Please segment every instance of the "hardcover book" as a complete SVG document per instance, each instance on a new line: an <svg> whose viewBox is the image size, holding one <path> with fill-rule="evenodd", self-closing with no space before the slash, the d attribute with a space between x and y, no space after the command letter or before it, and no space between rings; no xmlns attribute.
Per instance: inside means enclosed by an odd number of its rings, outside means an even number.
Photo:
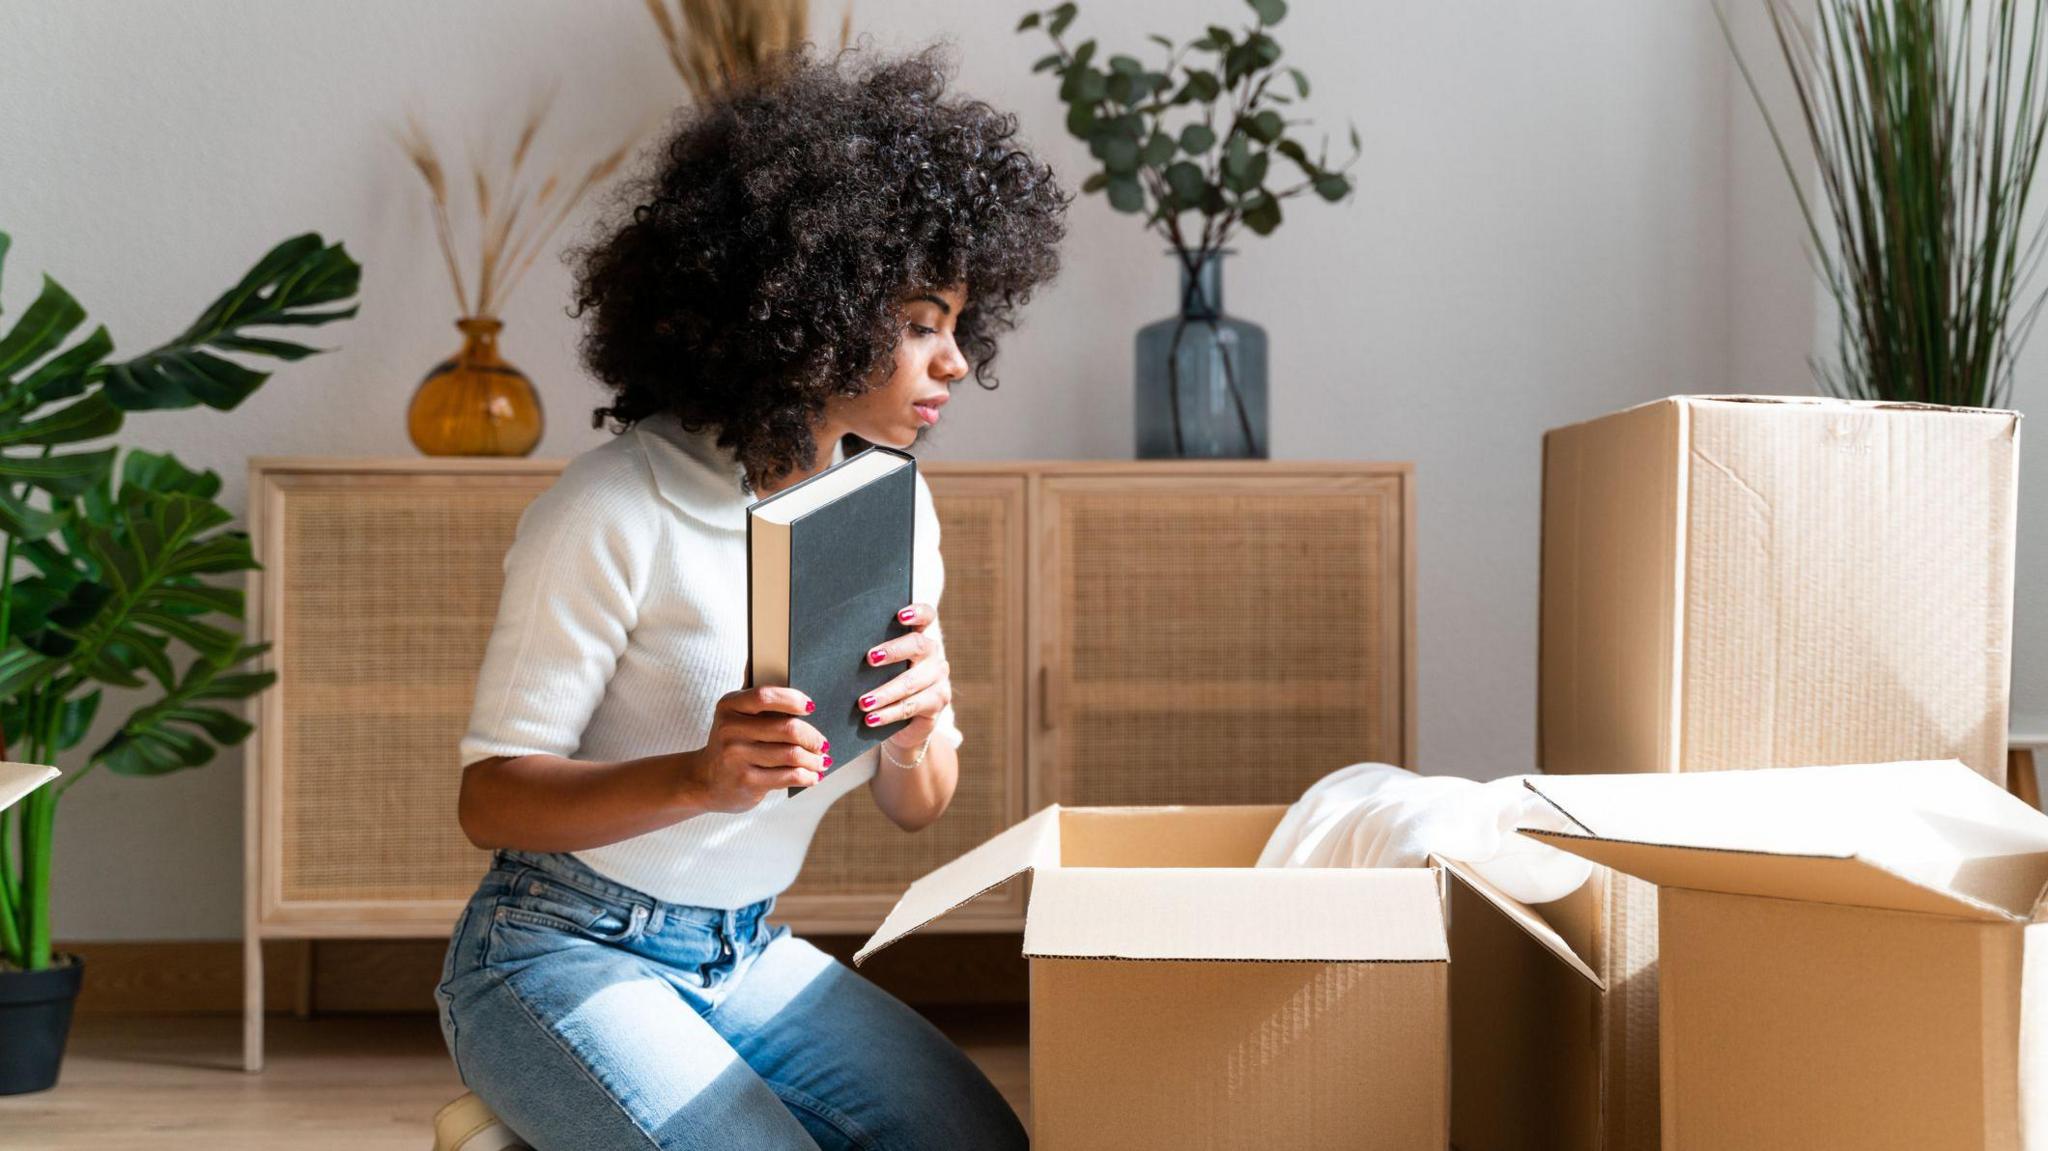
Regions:
<svg viewBox="0 0 2048 1151"><path fill-rule="evenodd" d="M749 638L755 686L793 686L816 703L816 711L804 716L830 743L834 772L908 724L906 720L868 727L857 699L901 674L908 665L898 661L874 667L866 658L868 650L910 630L894 614L912 601L916 467L914 456L895 449L874 445L802 481L749 505L747 524L749 565Z"/></svg>

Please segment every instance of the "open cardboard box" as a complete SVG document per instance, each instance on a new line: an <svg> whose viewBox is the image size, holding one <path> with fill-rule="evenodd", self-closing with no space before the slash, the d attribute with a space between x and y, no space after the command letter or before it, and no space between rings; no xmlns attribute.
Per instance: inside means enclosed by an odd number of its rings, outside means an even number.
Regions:
<svg viewBox="0 0 2048 1151"><path fill-rule="evenodd" d="M1447 1143L1446 946L1436 872L1429 869L1261 868L1253 866L1286 806L1064 808L1054 804L914 882L854 960L855 964L953 909L1027 872L1032 876L1023 947L1029 963L1033 1145L1049 1148L1327 1148L1441 1151Z"/></svg>
<svg viewBox="0 0 2048 1151"><path fill-rule="evenodd" d="M2048 818L1957 761L1773 769L1745 772L1535 778L1527 784L1583 831L1524 833L1657 885L1659 902L1662 1140L1665 1150L2048 1151Z"/></svg>

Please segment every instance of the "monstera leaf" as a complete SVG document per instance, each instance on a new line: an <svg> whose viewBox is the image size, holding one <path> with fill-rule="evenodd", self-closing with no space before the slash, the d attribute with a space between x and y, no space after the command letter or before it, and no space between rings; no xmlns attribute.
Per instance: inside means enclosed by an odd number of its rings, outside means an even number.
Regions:
<svg viewBox="0 0 2048 1151"><path fill-rule="evenodd" d="M158 775L202 765L212 760L218 747L239 744L253 728L245 719L210 703L244 700L271 685L277 677L271 672L236 672L232 670L266 651L269 645L239 645L227 660L195 660L162 699L133 713L119 732L94 752L92 757L120 775Z"/></svg>
<svg viewBox="0 0 2048 1151"><path fill-rule="evenodd" d="M85 310L59 283L45 275L40 293L0 342L0 531L18 541L39 539L61 528L71 511L64 502L101 482L113 464L113 448L59 452L53 449L115 434L126 411L206 407L231 410L262 384L269 375L221 353L295 362L319 350L303 344L249 334L249 329L323 324L355 315L356 307L330 307L356 293L361 270L339 244L328 245L313 233L281 242L185 330L160 347L129 360L109 361L115 345L103 325L66 347L86 320ZM48 493L48 507L31 506L29 489ZM10 239L0 232L0 264L4 262ZM72 401L46 414L44 407Z"/></svg>

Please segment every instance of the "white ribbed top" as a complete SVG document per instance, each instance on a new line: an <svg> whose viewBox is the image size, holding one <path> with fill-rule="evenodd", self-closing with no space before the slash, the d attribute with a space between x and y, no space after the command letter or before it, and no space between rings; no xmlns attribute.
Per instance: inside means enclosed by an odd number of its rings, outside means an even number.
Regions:
<svg viewBox="0 0 2048 1151"><path fill-rule="evenodd" d="M570 461L557 481L525 510L505 562L505 586L483 662L468 732L459 747L463 766L488 757L543 753L602 763L704 747L718 697L743 686L748 643L745 468L707 432L690 434L672 417L661 415ZM742 907L786 890L796 877L818 823L833 802L872 778L877 752L868 749L795 798L777 789L748 813L709 813L575 856L604 875L666 901L723 909ZM917 476L913 600L938 604L944 581L937 516L922 473ZM935 739L961 744L951 705L939 714Z"/></svg>

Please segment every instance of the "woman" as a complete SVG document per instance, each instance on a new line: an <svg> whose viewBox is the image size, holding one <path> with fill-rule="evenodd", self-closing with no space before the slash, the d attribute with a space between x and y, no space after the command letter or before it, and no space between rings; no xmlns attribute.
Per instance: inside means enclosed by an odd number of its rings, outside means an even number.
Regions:
<svg viewBox="0 0 2048 1151"><path fill-rule="evenodd" d="M1018 307L1055 274L1069 195L1016 141L1016 120L976 101L947 100L936 45L908 58L846 70L801 53L782 76L688 115L629 194L630 215L580 256L577 306L588 319L583 360L613 394L596 416L620 434L576 459L521 518L462 753L461 826L495 861L460 919L437 991L445 1037L466 1084L536 1148L1002 1148L1026 1143L1018 1119L978 1069L929 1022L765 915L795 876L826 808L857 787L907 832L938 820L955 790L960 742L937 607L944 579L930 490L917 479L913 599L897 617L909 629L869 655L901 672L859 703L879 722L910 721L878 750L839 765L805 716L819 703L788 687L747 687L745 507L870 444L914 447L972 367L981 384Z"/></svg>

